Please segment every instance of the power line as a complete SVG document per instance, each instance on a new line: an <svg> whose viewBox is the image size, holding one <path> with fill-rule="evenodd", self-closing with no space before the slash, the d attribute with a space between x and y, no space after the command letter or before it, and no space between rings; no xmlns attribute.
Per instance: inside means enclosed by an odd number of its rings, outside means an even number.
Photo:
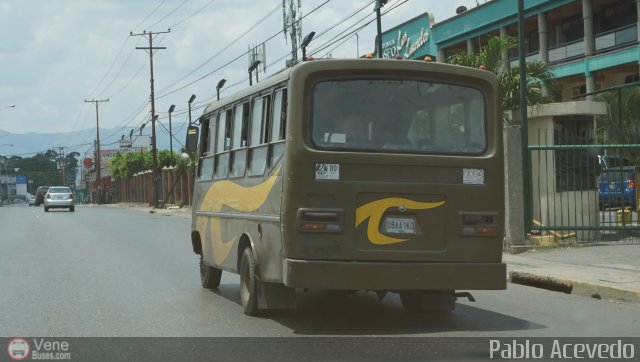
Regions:
<svg viewBox="0 0 640 362"><path fill-rule="evenodd" d="M220 70L226 67L245 56L249 52L246 51L229 61L223 65L213 70L193 81L173 90L163 94L157 97L159 99L175 93L208 77ZM307 14L306 14L300 19L303 19L310 15L331 1L332 0L326 0L325 2L319 5ZM267 42L273 39L277 36L284 32L281 30L261 42ZM187 78L183 77L182 79ZM175 84L176 82L172 83Z"/></svg>
<svg viewBox="0 0 640 362"><path fill-rule="evenodd" d="M162 18L151 25L147 28L153 28L161 22L167 18L189 1L190 0L185 0L175 8Z"/></svg>
<svg viewBox="0 0 640 362"><path fill-rule="evenodd" d="M212 0L208 3L206 4L202 7L187 17L178 22L170 27L171 28L175 28L182 23L196 15L212 4L212 3L216 1L217 0Z"/></svg>
<svg viewBox="0 0 640 362"><path fill-rule="evenodd" d="M270 11L264 16L250 27L244 32L233 40L219 51L205 61L193 70L184 76L170 84L166 87L158 91L161 93L174 86L180 82L196 72L215 59L225 51L235 44L259 25L263 22L280 8L279 3L275 8ZM246 51L242 56L247 55ZM186 86L193 84L192 82Z"/></svg>
<svg viewBox="0 0 640 362"><path fill-rule="evenodd" d="M137 25L132 29L132 31L136 30L139 27L150 17L161 7L166 0L162 0L151 13L150 13Z"/></svg>
<svg viewBox="0 0 640 362"><path fill-rule="evenodd" d="M93 97L95 93L102 84L113 68L125 47L129 39L129 37L127 37L123 43L120 49L106 72L102 78L96 86L92 92L90 92L89 97Z"/></svg>

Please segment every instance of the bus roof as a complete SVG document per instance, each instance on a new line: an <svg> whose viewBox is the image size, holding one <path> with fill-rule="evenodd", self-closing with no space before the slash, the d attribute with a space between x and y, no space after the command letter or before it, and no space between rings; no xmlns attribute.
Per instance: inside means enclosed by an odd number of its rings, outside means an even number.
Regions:
<svg viewBox="0 0 640 362"><path fill-rule="evenodd" d="M294 72L300 72L304 73L325 70L335 71L340 70L398 70L402 69L420 71L428 71L453 74L460 76L469 76L481 79L493 84L497 88L497 78L492 72L473 68L445 63L429 62L417 60L377 59L351 58L353 59L321 59L299 63L292 67L283 70L270 76L264 80L238 91L231 95L220 100L215 100L206 106L203 116L217 109L233 103L239 99L247 97L285 81L289 79Z"/></svg>

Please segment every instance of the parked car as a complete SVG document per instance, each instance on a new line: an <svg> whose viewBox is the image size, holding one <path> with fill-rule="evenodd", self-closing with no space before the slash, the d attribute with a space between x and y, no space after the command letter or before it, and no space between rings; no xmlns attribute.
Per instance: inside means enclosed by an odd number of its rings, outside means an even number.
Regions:
<svg viewBox="0 0 640 362"><path fill-rule="evenodd" d="M35 195L31 195L30 197L29 195L28 202L28 206L37 206L36 203L36 197Z"/></svg>
<svg viewBox="0 0 640 362"><path fill-rule="evenodd" d="M49 188L49 186L39 186L36 192L36 201L35 206L39 206L39 205L44 203L44 198Z"/></svg>
<svg viewBox="0 0 640 362"><path fill-rule="evenodd" d="M622 168L618 167L609 168L603 171L598 180L598 188L599 204L601 209L609 207L629 207L636 208L636 167L632 166L623 166Z"/></svg>
<svg viewBox="0 0 640 362"><path fill-rule="evenodd" d="M49 187L44 199L44 211L48 212L50 208L68 208L70 212L74 212L75 206L75 198L72 192L69 187L63 186L55 186Z"/></svg>

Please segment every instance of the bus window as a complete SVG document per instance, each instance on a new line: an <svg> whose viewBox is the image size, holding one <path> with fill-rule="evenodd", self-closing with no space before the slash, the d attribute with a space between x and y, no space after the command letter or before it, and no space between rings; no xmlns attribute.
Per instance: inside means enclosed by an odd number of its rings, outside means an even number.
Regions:
<svg viewBox="0 0 640 362"><path fill-rule="evenodd" d="M206 119L201 122L202 133L201 138L201 143L199 149L197 178L200 180L211 180L213 173L213 161L211 149L211 145L215 142L211 142L212 134L209 126L211 119Z"/></svg>
<svg viewBox="0 0 640 362"><path fill-rule="evenodd" d="M232 149L238 149L247 146L247 128L248 112L244 112L246 107L248 110L248 103L243 104L235 106L233 133Z"/></svg>
<svg viewBox="0 0 640 362"><path fill-rule="evenodd" d="M217 136L215 161L214 170L214 177L218 179L227 178L229 167L229 155L227 145L228 135L228 127L230 115L230 111L223 111L218 114L217 127Z"/></svg>
<svg viewBox="0 0 640 362"><path fill-rule="evenodd" d="M273 104L272 121L270 133L271 150L270 155L270 160L269 164L272 169L284 154L284 143L279 141L284 140L285 127L286 123L286 115L287 89L281 89L275 92Z"/></svg>
<svg viewBox="0 0 640 362"><path fill-rule="evenodd" d="M249 103L247 102L236 106L234 112L234 127L232 136L232 140L231 169L231 177L239 177L244 176L246 168L247 158L247 128L249 112L248 113Z"/></svg>
<svg viewBox="0 0 640 362"><path fill-rule="evenodd" d="M313 89L312 98L312 143L319 149L351 150L380 152L479 155L486 149L485 99L480 90L465 86L435 83L416 80L395 80L335 80L318 82Z"/></svg>
<svg viewBox="0 0 640 362"><path fill-rule="evenodd" d="M249 152L249 169L248 174L251 176L263 174L266 168L267 149L264 129L267 127L268 121L268 113L270 97L266 96L264 97L258 98L253 101L251 116L251 122Z"/></svg>
<svg viewBox="0 0 640 362"><path fill-rule="evenodd" d="M255 146L261 144L262 128L263 124L262 121L262 117L264 102L264 97L254 99L252 107L251 119L250 142L249 146Z"/></svg>

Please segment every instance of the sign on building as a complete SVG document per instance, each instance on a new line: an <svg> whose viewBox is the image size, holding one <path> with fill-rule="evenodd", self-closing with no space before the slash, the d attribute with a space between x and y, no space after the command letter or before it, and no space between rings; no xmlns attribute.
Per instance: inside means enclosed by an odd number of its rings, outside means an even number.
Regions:
<svg viewBox="0 0 640 362"><path fill-rule="evenodd" d="M426 55L434 56L435 50L435 46L431 47L429 42L431 33L431 28L434 23L434 19L432 13L425 13L382 33L382 50L383 58L394 58L398 55L405 59L423 59Z"/></svg>

